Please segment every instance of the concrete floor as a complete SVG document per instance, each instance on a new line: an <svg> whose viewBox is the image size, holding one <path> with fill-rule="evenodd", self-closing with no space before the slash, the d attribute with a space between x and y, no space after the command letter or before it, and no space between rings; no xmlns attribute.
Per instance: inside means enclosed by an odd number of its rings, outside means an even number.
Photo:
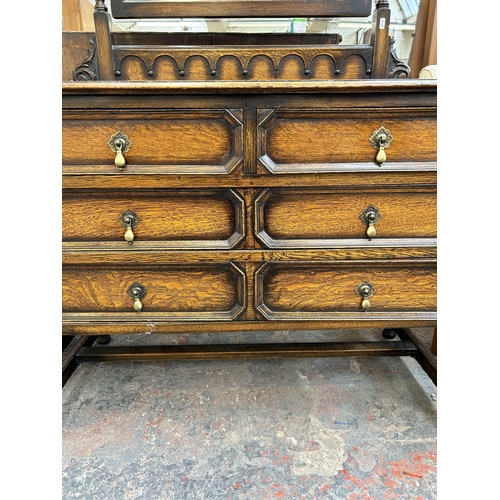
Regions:
<svg viewBox="0 0 500 500"><path fill-rule="evenodd" d="M63 428L62 499L114 500L131 499L157 500L296 499L380 500L391 499L429 500L437 498L436 387L413 358L381 357L377 358L299 358L199 361L88 362L80 364L62 391ZM220 334L167 336L169 344L221 342L225 339ZM293 332L262 332L262 338L252 337L252 342L293 340ZM346 332L344 340L382 339L380 331ZM111 345L144 343L145 336L113 337ZM309 332L310 341L338 339L339 332ZM146 336L149 343L166 343L164 337ZM236 341L248 342L244 334L238 334ZM235 341L234 333L227 338Z"/></svg>

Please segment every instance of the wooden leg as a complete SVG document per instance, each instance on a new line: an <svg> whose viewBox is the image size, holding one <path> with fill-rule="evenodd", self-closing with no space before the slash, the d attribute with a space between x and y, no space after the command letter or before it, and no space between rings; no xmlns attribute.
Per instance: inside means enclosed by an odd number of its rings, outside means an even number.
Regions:
<svg viewBox="0 0 500 500"><path fill-rule="evenodd" d="M433 338L432 340L431 351L436 357L437 355L437 325L434 329Z"/></svg>

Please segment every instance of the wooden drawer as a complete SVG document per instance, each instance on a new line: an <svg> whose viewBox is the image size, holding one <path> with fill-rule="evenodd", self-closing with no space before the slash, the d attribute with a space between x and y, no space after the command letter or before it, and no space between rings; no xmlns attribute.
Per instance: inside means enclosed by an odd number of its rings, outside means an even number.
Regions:
<svg viewBox="0 0 500 500"><path fill-rule="evenodd" d="M390 243L397 244L397 240L412 238L427 239L437 237L436 196L436 189L398 190L377 189L373 188L365 191L350 192L322 189L266 189L255 200L256 228L256 235L265 246L272 248L327 248L332 246L350 244L361 244L360 239L368 242L367 230L369 226L367 216L369 212L376 213L373 227L375 234L369 242L372 246Z"/></svg>
<svg viewBox="0 0 500 500"><path fill-rule="evenodd" d="M126 164L123 170L129 173L144 173L150 170L168 173L201 173L224 174L237 170L242 164L242 110L212 109L213 110L167 111L130 110L125 113L112 110L83 111L73 116L71 112L65 112L62 130L63 149L62 154L63 163L65 167L77 165L89 172L114 172L119 169L115 164L116 154L108 143L115 134L119 132L126 136L130 144L127 151L123 150Z"/></svg>
<svg viewBox="0 0 500 500"><path fill-rule="evenodd" d="M132 247L138 249L230 249L238 245L244 237L244 201L238 193L229 189L218 190L185 190L105 191L77 190L63 193L63 210L62 223L63 241L70 244L74 248L79 246L88 247L91 242L94 247L113 249ZM134 239L129 244L125 239L128 215Z"/></svg>
<svg viewBox="0 0 500 500"><path fill-rule="evenodd" d="M110 265L94 266L90 269L86 266L71 266L63 268L63 313L82 313L87 316L92 316L96 319L125 321L150 318L154 319L182 321L207 320L233 320L245 309L245 274L233 263L220 264L140 266L132 263L127 269ZM135 301L131 289L138 285L147 291L141 299L142 309L139 313L134 308Z"/></svg>
<svg viewBox="0 0 500 500"><path fill-rule="evenodd" d="M257 309L269 320L286 320L290 319L315 320L356 318L373 319L401 317L419 319L427 317L435 319L437 296L436 261L432 259L413 260L409 261L400 261L368 261L309 263L266 263L256 272L256 297ZM366 281L371 285L373 294L368 300L372 306L366 311L362 306L363 297L355 290Z"/></svg>
<svg viewBox="0 0 500 500"><path fill-rule="evenodd" d="M378 151L370 142L372 135L383 126L393 136L389 146L385 149L387 160L383 165L405 162L421 162L436 161L437 154L436 123L435 110L406 109L380 110L311 110L289 110L259 109L258 114L258 152L259 164L272 173L310 172L312 167L317 171L333 171L341 166L344 170L348 164L369 164L377 167L376 158Z"/></svg>

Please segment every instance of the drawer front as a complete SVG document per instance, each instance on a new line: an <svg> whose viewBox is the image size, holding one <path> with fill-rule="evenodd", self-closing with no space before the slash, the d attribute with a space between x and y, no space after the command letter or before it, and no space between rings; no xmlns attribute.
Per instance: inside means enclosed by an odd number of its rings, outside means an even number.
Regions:
<svg viewBox="0 0 500 500"><path fill-rule="evenodd" d="M395 190L346 193L332 190L282 189L267 189L258 196L255 202L256 224L256 235L265 246L272 248L296 248L319 247L326 248L339 244L344 244L346 239L370 241L372 245L389 240L409 238L435 238L437 234L436 199L436 191L411 192Z"/></svg>
<svg viewBox="0 0 500 500"><path fill-rule="evenodd" d="M260 109L258 113L258 155L260 165L273 173L296 172L310 172L312 166L323 171L334 170L343 164L370 164L377 167L376 159L379 149L374 147L370 141L374 133L382 127L389 131L392 139L384 150L386 154L386 164L405 162L423 162L436 161L437 155L436 120L435 111L423 112L408 109L378 112L354 110L347 112L343 110L315 110L280 110Z"/></svg>
<svg viewBox="0 0 500 500"><path fill-rule="evenodd" d="M94 267L76 266L63 269L63 313L88 313L104 319L131 320L150 318L172 319L176 321L213 320L233 320L245 309L245 275L234 263L207 265L168 265L153 267L144 267L131 265L129 269L115 268L111 266ZM143 308L139 312L134 308L136 300L133 292L134 288L146 291L138 295Z"/></svg>
<svg viewBox="0 0 500 500"><path fill-rule="evenodd" d="M227 189L221 190L198 190L182 191L164 190L135 192L131 191L110 192L102 191L74 191L63 194L63 207L62 225L64 242L71 242L82 246L91 242L105 248L116 248L131 247L138 249L146 247L176 249L226 249L233 248L241 242L244 236L244 200L237 192Z"/></svg>
<svg viewBox="0 0 500 500"><path fill-rule="evenodd" d="M312 263L304 264L278 263L266 263L256 272L256 293L257 309L268 319L332 319L346 317L365 319L398 315L413 315L417 318L423 315L435 316L437 296L436 262L432 260L392 263L382 261L342 263ZM367 311L363 306L363 295L358 288L368 283L373 293L368 299L370 306Z"/></svg>
<svg viewBox="0 0 500 500"><path fill-rule="evenodd" d="M66 116L63 121L62 134L63 149L62 156L64 166L80 165L88 167L89 171L95 172L98 165L106 170L117 171L115 160L118 154L112 149L113 137L118 133L128 141L122 152L126 162L123 171L134 173L146 172L148 167L155 167L167 173L229 173L242 165L242 110L216 110L173 111L163 112L130 111L124 114L113 111L82 112L76 117Z"/></svg>

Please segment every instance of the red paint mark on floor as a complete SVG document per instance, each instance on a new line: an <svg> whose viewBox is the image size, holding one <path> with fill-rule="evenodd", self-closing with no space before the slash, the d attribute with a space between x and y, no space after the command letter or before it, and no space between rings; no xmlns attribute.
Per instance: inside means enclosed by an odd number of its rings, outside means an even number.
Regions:
<svg viewBox="0 0 500 500"><path fill-rule="evenodd" d="M418 453L407 459L388 463L392 475L399 479L403 479L406 477L417 478L421 478L430 472L437 472L436 459L436 453L430 452L425 453Z"/></svg>
<svg viewBox="0 0 500 500"><path fill-rule="evenodd" d="M281 458L274 461L274 465L277 465L281 463L285 463L286 465L290 465L290 461L291 457L290 455L286 455L282 457Z"/></svg>
<svg viewBox="0 0 500 500"><path fill-rule="evenodd" d="M324 494L322 493L329 489L330 489L330 485L326 484L320 488L320 494Z"/></svg>
<svg viewBox="0 0 500 500"><path fill-rule="evenodd" d="M344 469L340 472L345 475L345 480L353 482L356 485L360 485L364 482L361 479L353 475L349 474L350 473L346 470L348 469Z"/></svg>
<svg viewBox="0 0 500 500"><path fill-rule="evenodd" d="M286 492L282 489L278 483L276 483L272 486L275 488L279 489L279 491L274 494L276 498L283 498L286 494Z"/></svg>

